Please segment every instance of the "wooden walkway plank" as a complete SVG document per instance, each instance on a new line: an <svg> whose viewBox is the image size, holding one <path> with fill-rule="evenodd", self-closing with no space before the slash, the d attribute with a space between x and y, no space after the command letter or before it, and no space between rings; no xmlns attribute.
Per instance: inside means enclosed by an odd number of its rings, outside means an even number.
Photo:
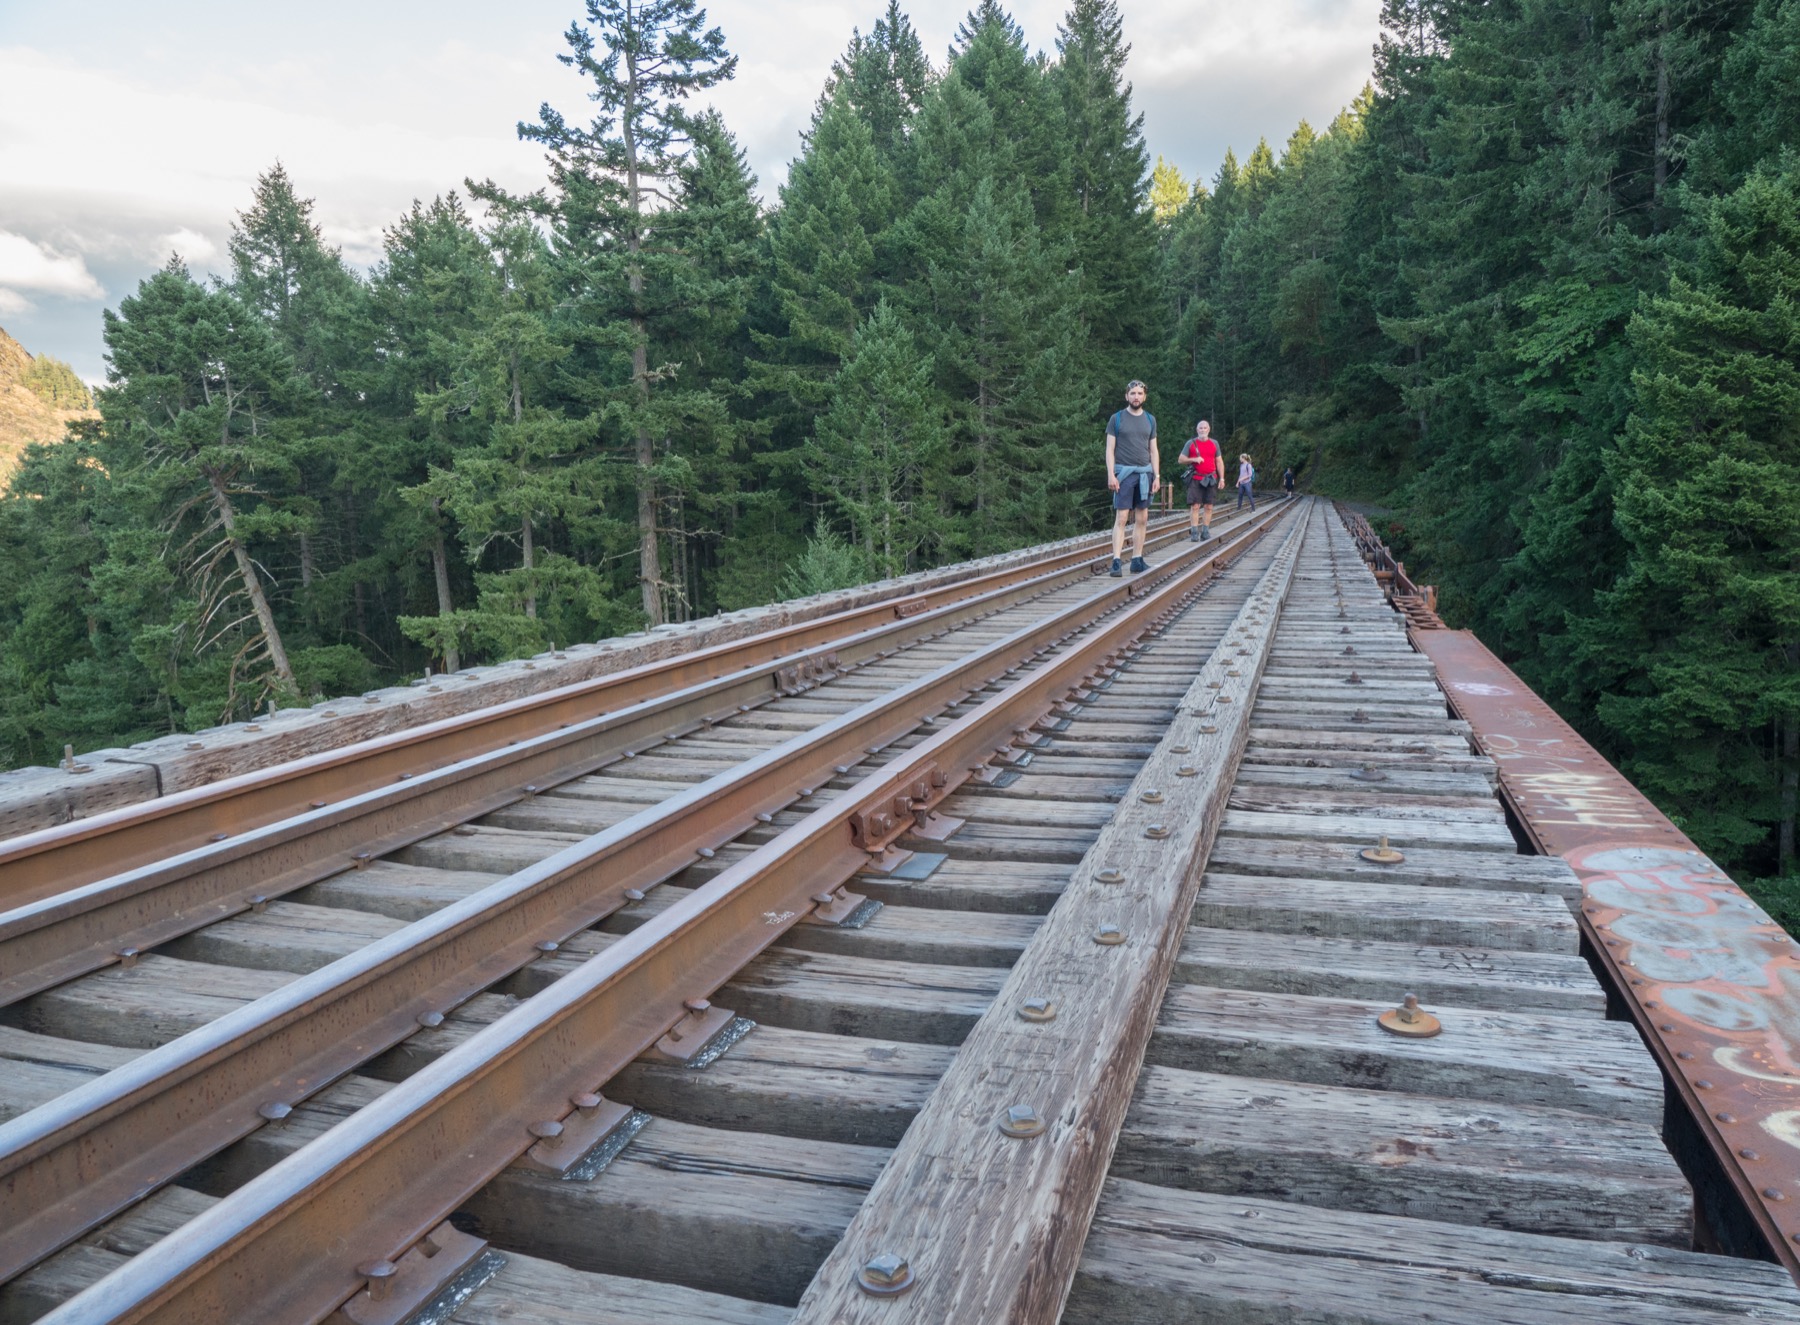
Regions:
<svg viewBox="0 0 1800 1325"><path fill-rule="evenodd" d="M849 1228L802 1297L796 1320L836 1324L892 1318L886 1303L859 1290L855 1277L868 1258L888 1250L915 1257L904 1311L909 1320L1053 1321L1062 1306L1159 999L1182 939L1199 874L1245 736L1256 671L1221 649L1202 667L1166 737L1010 975L993 1006L976 1025ZM1304 535L1303 520L1289 526L1271 569L1227 632L1256 650L1272 628ZM1035 997L1054 1004L1054 1020L1025 1020ZM1199 712L1221 731L1203 741ZM1003 1121L1027 1134L1002 1134Z"/></svg>

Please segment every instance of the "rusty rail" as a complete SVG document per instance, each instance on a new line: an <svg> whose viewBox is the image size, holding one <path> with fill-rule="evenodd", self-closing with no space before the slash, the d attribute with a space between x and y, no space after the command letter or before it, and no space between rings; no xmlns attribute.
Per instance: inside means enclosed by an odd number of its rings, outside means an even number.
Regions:
<svg viewBox="0 0 1800 1325"><path fill-rule="evenodd" d="M1060 578L1074 579L1086 574L1109 544L1101 536L1041 560L789 626L402 731L0 842L0 907L14 908L200 848L218 839L308 812L324 800L335 804L409 776L560 729L569 723L657 698L729 674L760 667L768 679L767 694L808 654L830 644L873 652L919 636L924 620L943 621L945 607L995 606L1007 590L1041 592ZM1158 547L1179 541L1184 529L1154 531Z"/></svg>
<svg viewBox="0 0 1800 1325"><path fill-rule="evenodd" d="M220 785L17 840L6 872L7 888L26 894L45 892L60 869L79 877L115 842L125 860L137 860L176 835L170 854L77 887L63 886L0 913L0 1006L138 953L534 794L539 789L595 770L667 738L796 690L983 613L992 612L1085 577L1092 558L1064 552L1035 574L998 572L994 588L935 606L945 589L888 603L506 704L310 758ZM196 843L194 831L219 814L264 819L301 795L303 811ZM725 670L748 653L748 665Z"/></svg>
<svg viewBox="0 0 1800 1325"><path fill-rule="evenodd" d="M1473 635L1436 624L1408 630L1414 646L1432 660L1452 711L1470 724L1476 745L1496 763L1505 800L1538 853L1566 859L1582 883L1583 901L1576 920L1618 1004L1636 1024L1740 1208L1739 1212L1715 1203L1709 1212L1715 1226L1739 1213L1764 1247L1735 1245L1733 1251L1765 1251L1800 1281L1800 965L1793 940L1671 821ZM1361 545L1360 517L1346 513L1344 522Z"/></svg>
<svg viewBox="0 0 1800 1325"><path fill-rule="evenodd" d="M1338 514L1390 603L1407 618L1410 628L1422 630L1445 628L1437 613L1437 592L1434 586L1417 586L1408 575L1404 563L1395 559L1361 514L1335 503Z"/></svg>
<svg viewBox="0 0 1800 1325"><path fill-rule="evenodd" d="M1158 613L1260 537L1276 517L1271 514L1193 552L1155 582L1108 582L1084 600L791 740L317 971L0 1127L0 1278L15 1273L303 1098L573 934L612 913L861 758L918 726L921 714L935 712L1060 644L1109 611L1118 616L1006 693L1015 708L1100 647L1118 648L1122 621L1143 633ZM886 770L886 796L849 794L807 819L819 861L853 859L858 868L925 817L981 763L1030 727L998 698L951 728L902 759L907 777ZM754 914L754 942L748 950L709 921L701 948L681 944L653 960L659 975L608 1013L631 1036L654 1026L601 1080L684 1017L681 1000L707 994L796 919L819 908L842 909L842 899L824 895L842 886L848 871L819 883L810 857L761 883L749 912L732 903L730 929ZM740 957L717 978L680 978L668 970L713 949ZM954 752L917 759L918 750Z"/></svg>

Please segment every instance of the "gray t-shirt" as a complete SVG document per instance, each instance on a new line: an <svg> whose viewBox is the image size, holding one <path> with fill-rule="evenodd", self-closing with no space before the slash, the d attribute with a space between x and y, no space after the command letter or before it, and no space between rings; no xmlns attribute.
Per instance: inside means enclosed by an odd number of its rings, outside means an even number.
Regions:
<svg viewBox="0 0 1800 1325"><path fill-rule="evenodd" d="M1108 430L1116 439L1114 454L1115 464L1123 466L1151 466L1151 444L1156 435L1155 417L1146 411L1135 416L1128 410L1119 410L1109 421Z"/></svg>

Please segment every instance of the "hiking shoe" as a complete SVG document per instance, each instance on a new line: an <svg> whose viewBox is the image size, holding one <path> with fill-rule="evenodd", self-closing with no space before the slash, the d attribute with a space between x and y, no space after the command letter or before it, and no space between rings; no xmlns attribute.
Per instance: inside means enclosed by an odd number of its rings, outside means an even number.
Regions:
<svg viewBox="0 0 1800 1325"><path fill-rule="evenodd" d="M1131 569L1134 574L1146 572L1149 568L1148 563L1141 557L1134 557L1131 561Z"/></svg>
<svg viewBox="0 0 1800 1325"><path fill-rule="evenodd" d="M1115 557L1111 561L1109 575L1116 578L1122 576L1122 568L1120 559Z"/></svg>
<svg viewBox="0 0 1800 1325"><path fill-rule="evenodd" d="M1211 537L1209 528L1203 527L1199 532L1199 537L1198 541L1206 541Z"/></svg>
<svg viewBox="0 0 1800 1325"><path fill-rule="evenodd" d="M1196 528L1190 527L1188 534L1189 541L1198 543L1201 539L1200 531Z"/></svg>

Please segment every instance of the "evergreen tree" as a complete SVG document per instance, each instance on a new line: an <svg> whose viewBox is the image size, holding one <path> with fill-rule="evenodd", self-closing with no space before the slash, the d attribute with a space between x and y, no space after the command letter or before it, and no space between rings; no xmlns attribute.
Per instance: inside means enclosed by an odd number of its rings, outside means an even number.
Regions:
<svg viewBox="0 0 1800 1325"><path fill-rule="evenodd" d="M652 626L665 620L668 591L660 550L658 424L651 397L666 374L661 363L653 371L651 359L656 321L681 278L682 254L666 252L656 240L661 208L675 204L674 188L689 151L693 121L685 105L689 97L733 76L736 61L694 0L586 0L586 25L573 22L564 37L571 53L557 57L592 82L596 113L586 126L572 124L546 102L536 124L520 124L520 135L547 148L564 243L585 258L600 319L621 314L630 328L628 388L610 404L623 419L636 465L640 587L644 614Z"/></svg>
<svg viewBox="0 0 1800 1325"><path fill-rule="evenodd" d="M297 689L295 675L251 546L254 541L291 535L295 520L263 499L263 487L293 478L283 421L295 391L293 365L266 324L228 290L207 290L193 281L179 260L173 260L104 318L110 385L100 396L107 429L126 438L153 476L182 568L195 585L200 607L192 652L234 645L231 698L247 683L259 695L291 696ZM247 616L233 609L247 602Z"/></svg>
<svg viewBox="0 0 1800 1325"><path fill-rule="evenodd" d="M880 302L856 333L852 354L834 384L834 405L820 420L806 458L815 486L848 521L872 572L889 578L913 568L942 535L939 504L948 494L931 491L943 473L945 435L940 406L932 382L932 365L886 301Z"/></svg>
<svg viewBox="0 0 1800 1325"><path fill-rule="evenodd" d="M888 0L887 9L866 38L855 32L847 51L834 65L821 102L839 99L866 125L876 155L890 172L901 171L911 126L923 105L934 77L929 60L908 16L900 10L898 0Z"/></svg>
<svg viewBox="0 0 1800 1325"><path fill-rule="evenodd" d="M1189 188L1179 169L1171 163L1166 163L1159 153L1154 166L1149 197L1152 215L1159 225L1170 225L1189 200Z"/></svg>

